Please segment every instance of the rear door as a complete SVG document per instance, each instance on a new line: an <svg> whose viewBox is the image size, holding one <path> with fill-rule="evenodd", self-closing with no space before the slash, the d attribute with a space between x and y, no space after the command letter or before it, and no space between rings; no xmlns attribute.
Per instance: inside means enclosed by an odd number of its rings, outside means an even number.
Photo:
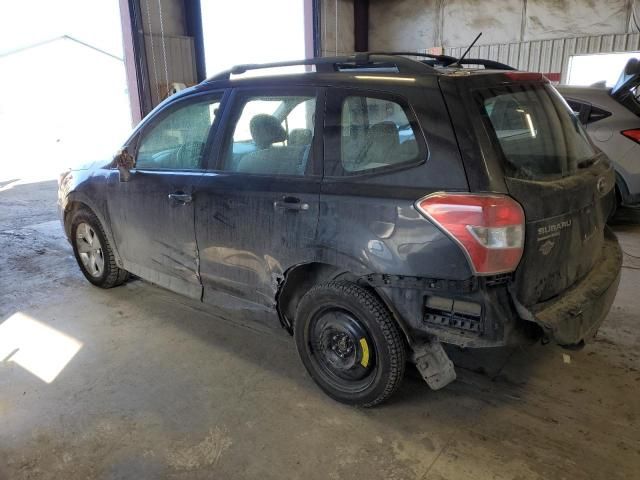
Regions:
<svg viewBox="0 0 640 480"><path fill-rule="evenodd" d="M323 100L320 90L312 87L294 87L288 88L266 88L235 91L229 108L225 108L225 125L217 142L219 147L212 158L210 170L203 178L196 199L196 234L200 257L200 273L204 288L204 301L218 305L229 302L229 295L242 303L273 310L277 288L287 268L313 259L321 177L321 147L319 131Z"/></svg>
<svg viewBox="0 0 640 480"><path fill-rule="evenodd" d="M605 224L613 205L614 174L609 162L591 143L578 119L553 87L534 74L510 73L501 75L487 75L476 80L470 78L466 83L466 103L481 152L475 159L465 158L468 170L481 171L479 157L487 167L485 179L471 186L474 191L504 189L523 206L526 220L525 250L516 274L519 299L525 306L551 299L585 277L601 256ZM502 188L496 178L503 178Z"/></svg>

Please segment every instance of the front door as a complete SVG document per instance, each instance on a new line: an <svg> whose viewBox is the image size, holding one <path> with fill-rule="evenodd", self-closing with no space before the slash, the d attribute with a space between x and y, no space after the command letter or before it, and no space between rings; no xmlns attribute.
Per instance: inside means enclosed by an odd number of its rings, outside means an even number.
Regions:
<svg viewBox="0 0 640 480"><path fill-rule="evenodd" d="M111 175L108 208L115 241L125 269L151 282L190 297L201 299L202 289L198 269L198 250L195 237L193 200L197 186L203 174L203 160L208 149L221 94L190 97L159 112L143 130L133 146L136 163L128 182L120 182L118 172L114 170Z"/></svg>
<svg viewBox="0 0 640 480"><path fill-rule="evenodd" d="M314 126L319 92L314 88L266 89L262 90L239 90L234 92L229 109L225 109L225 124L212 170L204 175L196 202L196 234L200 255L200 272L204 289L204 301L218 305L227 304L230 297L273 312L278 284L287 268L313 259L318 212L321 172L319 161L321 142Z"/></svg>

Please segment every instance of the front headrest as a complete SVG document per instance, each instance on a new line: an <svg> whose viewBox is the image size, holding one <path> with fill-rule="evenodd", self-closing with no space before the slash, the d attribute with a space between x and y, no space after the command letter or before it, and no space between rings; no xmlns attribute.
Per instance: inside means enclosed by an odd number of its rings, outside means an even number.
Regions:
<svg viewBox="0 0 640 480"><path fill-rule="evenodd" d="M267 148L274 143L286 141L286 132L278 120L274 116L266 114L258 114L253 117L250 122L250 129L251 135L257 147L261 149Z"/></svg>

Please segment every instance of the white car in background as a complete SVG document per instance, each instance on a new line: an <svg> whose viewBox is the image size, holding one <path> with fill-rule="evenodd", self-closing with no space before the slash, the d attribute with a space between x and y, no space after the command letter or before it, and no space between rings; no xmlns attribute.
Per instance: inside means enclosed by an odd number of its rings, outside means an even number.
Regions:
<svg viewBox="0 0 640 480"><path fill-rule="evenodd" d="M583 124L592 140L613 162L616 173L616 191L618 203L622 205L640 205L640 60L630 59L615 86L611 89L603 85L583 86L559 85L557 88Z"/></svg>

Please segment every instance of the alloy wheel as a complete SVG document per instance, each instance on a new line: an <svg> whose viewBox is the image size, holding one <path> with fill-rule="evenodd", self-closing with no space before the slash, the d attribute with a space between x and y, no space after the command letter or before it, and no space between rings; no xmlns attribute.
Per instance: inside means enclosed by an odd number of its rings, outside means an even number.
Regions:
<svg viewBox="0 0 640 480"><path fill-rule="evenodd" d="M88 273L93 277L98 278L104 273L104 259L103 248L99 239L94 229L88 224L83 222L79 224L76 230L76 247L81 260Z"/></svg>

